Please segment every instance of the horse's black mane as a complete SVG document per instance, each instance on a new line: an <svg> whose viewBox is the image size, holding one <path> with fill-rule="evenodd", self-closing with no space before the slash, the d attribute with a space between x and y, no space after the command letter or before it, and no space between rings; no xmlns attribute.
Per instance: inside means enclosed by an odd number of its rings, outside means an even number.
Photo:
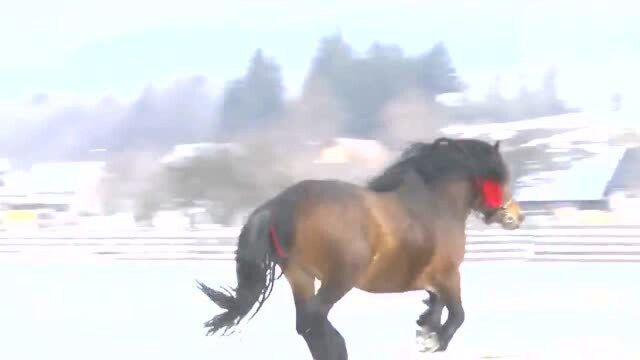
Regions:
<svg viewBox="0 0 640 360"><path fill-rule="evenodd" d="M367 187L371 190L378 192L392 191L401 186L407 176L413 171L428 185L433 184L445 179L482 177L505 183L508 178L508 170L498 150L492 145L484 141L473 139L459 139L439 138L432 143L419 142L411 144L408 148L404 150L397 161L367 183Z"/></svg>

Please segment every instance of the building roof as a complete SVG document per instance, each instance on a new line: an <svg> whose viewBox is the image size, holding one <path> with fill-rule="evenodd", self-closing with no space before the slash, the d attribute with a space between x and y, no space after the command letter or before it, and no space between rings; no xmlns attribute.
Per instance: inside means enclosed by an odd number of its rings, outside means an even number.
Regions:
<svg viewBox="0 0 640 360"><path fill-rule="evenodd" d="M172 150L163 156L159 161L163 163L170 163L182 161L200 155L212 155L219 151L228 150L234 152L239 152L243 150L243 148L240 144L232 143L220 143L205 142L201 143L178 144L174 146Z"/></svg>
<svg viewBox="0 0 640 360"><path fill-rule="evenodd" d="M520 202L551 201L578 201L599 200L604 198L607 187L620 161L626 150L624 147L609 147L609 148L591 157L575 162L569 169L537 174L537 179L530 178L527 185L517 188L515 192L515 198Z"/></svg>
<svg viewBox="0 0 640 360"><path fill-rule="evenodd" d="M607 195L615 190L628 189L636 189L640 188L640 147L627 149L627 150L618 164L605 192Z"/></svg>
<svg viewBox="0 0 640 360"><path fill-rule="evenodd" d="M337 164L353 162L366 167L378 168L384 165L390 156L389 150L377 140L346 138L333 138L332 145L322 148L319 158L313 162L321 164Z"/></svg>

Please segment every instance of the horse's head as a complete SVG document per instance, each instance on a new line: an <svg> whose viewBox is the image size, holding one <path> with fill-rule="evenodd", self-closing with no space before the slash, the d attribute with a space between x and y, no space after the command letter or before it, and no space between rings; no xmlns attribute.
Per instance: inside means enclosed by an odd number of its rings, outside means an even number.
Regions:
<svg viewBox="0 0 640 360"><path fill-rule="evenodd" d="M479 183L478 195L474 203L473 208L482 214L484 222L488 224L496 223L501 225L505 230L513 230L519 228L523 222L525 217L518 203L513 197L509 188L506 184L502 184L485 180Z"/></svg>
<svg viewBox="0 0 640 360"><path fill-rule="evenodd" d="M500 143L498 140L490 149L489 146L479 146L483 149L474 149L474 156L478 163L477 170L474 176L474 183L477 188L476 196L473 202L472 208L483 215L483 219L486 224L498 223L505 229L512 230L519 228L525 218L519 205L513 197L510 187L508 185L508 172L505 164L500 152Z"/></svg>

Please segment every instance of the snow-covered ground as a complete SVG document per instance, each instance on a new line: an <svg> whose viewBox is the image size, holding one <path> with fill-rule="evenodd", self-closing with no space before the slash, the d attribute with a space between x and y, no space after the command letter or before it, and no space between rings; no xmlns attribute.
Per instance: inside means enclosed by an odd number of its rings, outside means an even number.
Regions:
<svg viewBox="0 0 640 360"><path fill-rule="evenodd" d="M286 281L281 279L268 303L252 321L242 327L243 333L229 337L206 337L201 324L219 311L196 287L195 280L200 280L211 286L236 283L232 262L160 261L147 262L119 261L37 265L24 263L0 264L0 359L63 359L68 360L191 359L310 359L304 341L296 335L292 299ZM333 310L330 318L346 339L351 359L477 359L491 356L534 359L640 359L637 325L640 321L640 264L569 264L497 262L493 263L470 263L463 265L463 299L467 314L466 320L446 354L419 354L413 351L416 318L423 309L422 293L372 295L357 291L348 294Z"/></svg>

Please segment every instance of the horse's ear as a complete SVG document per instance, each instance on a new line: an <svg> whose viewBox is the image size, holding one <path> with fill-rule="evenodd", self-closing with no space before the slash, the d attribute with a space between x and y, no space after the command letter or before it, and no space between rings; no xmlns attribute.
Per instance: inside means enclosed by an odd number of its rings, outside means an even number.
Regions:
<svg viewBox="0 0 640 360"><path fill-rule="evenodd" d="M501 150L500 149L500 140L497 140L494 145L494 149L497 151Z"/></svg>

